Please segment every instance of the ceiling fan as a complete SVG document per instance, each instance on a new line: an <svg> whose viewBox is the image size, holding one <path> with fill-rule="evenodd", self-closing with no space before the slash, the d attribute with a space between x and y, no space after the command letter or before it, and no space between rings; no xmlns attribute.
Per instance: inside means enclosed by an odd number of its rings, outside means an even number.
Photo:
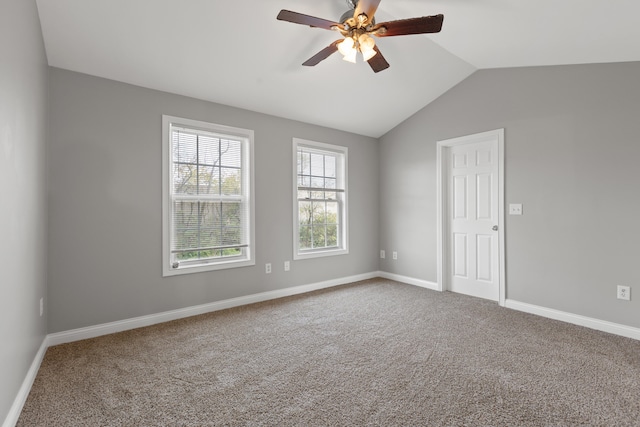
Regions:
<svg viewBox="0 0 640 427"><path fill-rule="evenodd" d="M441 31L444 16L442 14L430 16L390 21L376 24L374 17L376 11L381 0L346 0L351 9L344 13L338 22L328 20L287 10L281 10L276 19L290 22L339 32L344 38L335 41L302 64L306 66L314 66L337 51L341 53L346 61L355 63L358 51L362 54L364 59L376 73L386 69L390 66L378 48L372 36L379 37L385 37L415 34L436 33Z"/></svg>

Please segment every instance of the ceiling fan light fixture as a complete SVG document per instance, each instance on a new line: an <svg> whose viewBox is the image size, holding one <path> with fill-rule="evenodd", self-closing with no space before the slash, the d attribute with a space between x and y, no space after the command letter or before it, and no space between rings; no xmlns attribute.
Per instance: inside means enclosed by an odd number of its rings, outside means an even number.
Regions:
<svg viewBox="0 0 640 427"><path fill-rule="evenodd" d="M337 45L339 52L343 55L343 59L348 62L356 63L356 56L358 52L355 46L355 41L350 37L346 37L342 42Z"/></svg>
<svg viewBox="0 0 640 427"><path fill-rule="evenodd" d="M358 41L361 47L365 47L371 49L375 46L375 40L367 34L365 33L361 35L360 34Z"/></svg>
<svg viewBox="0 0 640 427"><path fill-rule="evenodd" d="M372 58L377 54L377 51L372 48L369 48L361 47L361 51L363 56L364 61L368 61Z"/></svg>
<svg viewBox="0 0 640 427"><path fill-rule="evenodd" d="M351 63L356 63L357 54L357 50L353 49L353 50L348 53L349 54L344 55L343 60L344 60Z"/></svg>
<svg viewBox="0 0 640 427"><path fill-rule="evenodd" d="M344 56L349 55L352 51L356 51L355 47L355 43L353 39L350 37L346 37L344 40L337 45L339 52Z"/></svg>
<svg viewBox="0 0 640 427"><path fill-rule="evenodd" d="M378 53L374 48L375 46L375 40L367 34L361 34L358 40L360 51L362 52L364 60L368 61Z"/></svg>

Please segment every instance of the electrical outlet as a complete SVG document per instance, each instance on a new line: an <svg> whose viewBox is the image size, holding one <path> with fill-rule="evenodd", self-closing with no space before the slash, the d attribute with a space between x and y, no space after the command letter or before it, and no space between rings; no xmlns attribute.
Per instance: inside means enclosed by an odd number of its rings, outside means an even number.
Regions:
<svg viewBox="0 0 640 427"><path fill-rule="evenodd" d="M266 263L265 266L265 272L266 274L270 274L272 270L272 268L271 263Z"/></svg>
<svg viewBox="0 0 640 427"><path fill-rule="evenodd" d="M523 208L522 204L509 204L509 215L523 215Z"/></svg>
<svg viewBox="0 0 640 427"><path fill-rule="evenodd" d="M623 300L630 300L630 287L628 286L619 286L621 285L617 286L617 298Z"/></svg>
<svg viewBox="0 0 640 427"><path fill-rule="evenodd" d="M44 303L43 298L40 298L39 307L40 317L44 316L43 315L44 307Z"/></svg>
<svg viewBox="0 0 640 427"><path fill-rule="evenodd" d="M284 264L284 271L290 271L290 261L285 261Z"/></svg>
<svg viewBox="0 0 640 427"><path fill-rule="evenodd" d="M398 255L396 251L393 251L392 256L393 260L397 260L398 259Z"/></svg>
<svg viewBox="0 0 640 427"><path fill-rule="evenodd" d="M385 250L380 250L380 257L381 259L385 259L386 255Z"/></svg>

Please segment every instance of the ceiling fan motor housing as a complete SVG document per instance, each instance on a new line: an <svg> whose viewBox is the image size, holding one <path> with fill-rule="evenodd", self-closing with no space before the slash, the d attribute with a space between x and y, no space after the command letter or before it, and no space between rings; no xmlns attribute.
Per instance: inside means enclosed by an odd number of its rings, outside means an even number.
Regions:
<svg viewBox="0 0 640 427"><path fill-rule="evenodd" d="M349 10L342 14L342 15L339 20L340 23L343 23L349 19L353 17L353 9L351 10Z"/></svg>
<svg viewBox="0 0 640 427"><path fill-rule="evenodd" d="M348 20L350 20L354 18L354 14L355 6L354 8L349 10L344 13L343 13L338 22L342 23L343 24ZM375 25L375 17L374 17L369 24L370 25Z"/></svg>

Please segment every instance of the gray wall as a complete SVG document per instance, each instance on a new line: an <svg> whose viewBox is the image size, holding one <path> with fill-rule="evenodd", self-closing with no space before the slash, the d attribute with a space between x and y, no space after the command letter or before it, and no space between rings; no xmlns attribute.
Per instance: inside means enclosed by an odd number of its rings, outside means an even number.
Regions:
<svg viewBox="0 0 640 427"><path fill-rule="evenodd" d="M43 341L46 331L46 317L39 317L39 299L46 296L46 153L45 149L47 120L47 65L35 0L3 0L0 4L0 258L2 265L0 272L0 366L0 423L5 419L39 347Z"/></svg>
<svg viewBox="0 0 640 427"><path fill-rule="evenodd" d="M50 123L50 196L49 285L50 303L49 332L57 332L262 292L376 271L378 240L378 141L374 139L142 88L53 68L50 72L51 100ZM161 114L171 115L255 130L256 226L257 264L251 267L162 278L161 258ZM350 254L342 256L292 261L292 137L348 146L349 152ZM273 273L267 276L263 270L266 262L273 263ZM291 260L291 272L283 272L283 262Z"/></svg>
<svg viewBox="0 0 640 427"><path fill-rule="evenodd" d="M380 139L380 239L382 248L399 251L399 259L393 262L389 257L381 263L381 270L436 282L436 141L501 128L506 128L506 203L524 203L524 216L506 216L506 242L507 298L514 300L640 328L640 270L635 268L640 260L640 198L638 188L640 181L640 83L640 63L625 63L490 70L479 71ZM616 287L620 284L634 286L631 302L616 300Z"/></svg>

